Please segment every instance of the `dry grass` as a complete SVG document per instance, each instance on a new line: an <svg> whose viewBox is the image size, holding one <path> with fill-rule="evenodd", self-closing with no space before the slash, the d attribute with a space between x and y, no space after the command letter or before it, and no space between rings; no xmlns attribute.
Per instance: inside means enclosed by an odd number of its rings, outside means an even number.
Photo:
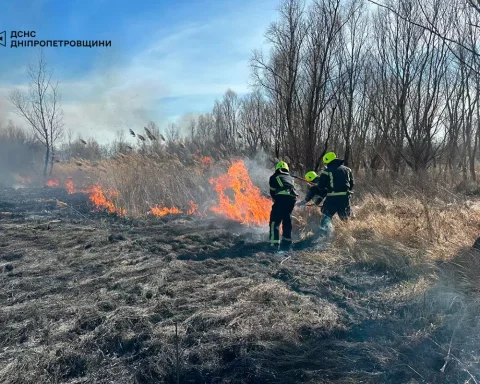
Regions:
<svg viewBox="0 0 480 384"><path fill-rule="evenodd" d="M351 262L400 276L408 276L431 272L439 261L449 261L464 247L473 243L480 233L480 204L470 200L468 196L458 193L459 175L449 177L432 172L421 176L406 175L401 182L393 180L386 174L373 176L361 174L357 178L357 193L353 199L355 219L344 224L335 218L336 231L335 250L328 255L332 262ZM125 209L132 216L141 216L148 212L150 207L156 204L183 209L193 200L200 205L200 210L206 211L217 199L208 182L210 177L226 171L229 163L225 161L205 165L196 157L182 157L169 153L144 155L133 153L97 163L76 159L69 163L57 165L56 173L61 178L73 177L80 184L100 183L104 188L117 190L120 194L113 198L116 206ZM295 230L300 239L308 238L318 225L321 215L318 208L308 208L293 214ZM256 172L253 166L252 171L256 183L265 188L264 180L257 179L262 172ZM479 187L471 184L469 191Z"/></svg>
<svg viewBox="0 0 480 384"><path fill-rule="evenodd" d="M164 223L153 220L130 221L135 225L117 225L124 237L108 236L113 227L87 231L83 224L66 223L48 230L6 217L0 243L2 276L0 296L4 310L0 314L2 348L0 380L13 383L85 382L176 383L178 374L182 383L304 383L465 382L478 376L479 292L479 252L469 248L480 235L480 207L452 190L421 195L422 185L397 185L384 178L386 194L376 194L361 186L368 180L359 178L359 194L354 196L355 218L344 224L335 218L335 237L330 247L320 250L308 248L294 252L292 258L281 264L277 256L267 255L255 243L254 231L243 232L231 224L215 219L182 218ZM100 163L62 164L57 170L58 179L73 176L79 184L100 182L103 187L119 190L117 204L140 216L146 213L148 203L181 206L193 198L206 206L215 200L208 185L209 176L225 171L228 163L219 163L206 170L188 160L131 155ZM304 240L320 221L320 214L314 207L294 212L295 234ZM175 335L175 323L178 327L178 340ZM15 212L15 206L5 206Z"/></svg>
<svg viewBox="0 0 480 384"><path fill-rule="evenodd" d="M480 205L465 204L461 205L446 204L439 200L423 201L416 199L399 198L392 200L381 197L369 195L355 208L355 218L346 223L336 220L337 237L336 247L347 253L355 260L366 264L380 265L394 273L404 270L409 270L413 267L425 265L442 260L449 260L457 253L460 248L474 243L480 232Z"/></svg>
<svg viewBox="0 0 480 384"><path fill-rule="evenodd" d="M78 160L57 165L55 177L64 181L71 176L79 188L98 183L103 189L118 191L118 196L114 196L112 200L117 208L126 210L128 216L136 217L145 215L152 206L176 207L182 210L187 210L191 201L195 202L201 210L215 202L215 197L209 182L209 178L221 172L225 172L228 166L228 162L224 161L216 163L214 168L209 164L203 164L198 157L180 160L177 155L163 154L142 155L133 153L128 155L122 154L115 158L94 163L82 160Z"/></svg>

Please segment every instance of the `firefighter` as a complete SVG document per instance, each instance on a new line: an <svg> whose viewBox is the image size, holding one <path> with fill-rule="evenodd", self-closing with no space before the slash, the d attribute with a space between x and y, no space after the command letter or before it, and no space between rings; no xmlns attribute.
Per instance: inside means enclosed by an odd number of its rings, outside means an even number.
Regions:
<svg viewBox="0 0 480 384"><path fill-rule="evenodd" d="M354 178L351 169L344 165L344 160L337 158L335 152L328 152L323 157L323 162L326 166L317 179L317 186L313 189L312 193L320 195L321 199L325 198L322 208L322 219L320 224L320 228L323 234L326 234L329 226L334 215L338 214L339 218L343 221L347 220L351 215L350 196L353 192L354 184ZM299 205L304 205L306 201L302 201ZM313 196L307 196L311 199Z"/></svg>
<svg viewBox="0 0 480 384"><path fill-rule="evenodd" d="M305 180L309 182L310 183L315 183L308 190L305 199L297 203L297 206L303 206L313 199L316 196L320 196L315 200L314 204L317 206L320 206L322 202L324 197L321 196L322 194L317 185L319 179L319 175L314 171L310 171L305 174Z"/></svg>
<svg viewBox="0 0 480 384"><path fill-rule="evenodd" d="M276 164L275 173L269 178L270 194L273 200L273 203L270 215L270 243L272 250L275 249L282 251L290 251L292 244L292 240L291 236L292 230L292 226L291 215L294 208L298 194L296 191L294 179L289 173L289 167L286 162L281 161ZM280 226L282 224L282 238L280 241Z"/></svg>

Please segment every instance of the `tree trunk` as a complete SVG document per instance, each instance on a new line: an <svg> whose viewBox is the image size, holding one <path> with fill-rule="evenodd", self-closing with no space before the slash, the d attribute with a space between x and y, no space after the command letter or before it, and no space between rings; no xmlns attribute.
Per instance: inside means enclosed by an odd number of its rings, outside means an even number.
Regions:
<svg viewBox="0 0 480 384"><path fill-rule="evenodd" d="M476 158L478 146L478 139L479 137L478 132L475 136L474 140L474 144L470 157L470 172L472 180L475 182L477 181L476 174Z"/></svg>
<svg viewBox="0 0 480 384"><path fill-rule="evenodd" d="M46 147L45 159L44 166L43 176L46 178L47 176L48 167L50 156L50 147L48 144Z"/></svg>
<svg viewBox="0 0 480 384"><path fill-rule="evenodd" d="M52 176L54 163L55 157L55 153L53 148L52 151L50 162L50 170L49 175Z"/></svg>

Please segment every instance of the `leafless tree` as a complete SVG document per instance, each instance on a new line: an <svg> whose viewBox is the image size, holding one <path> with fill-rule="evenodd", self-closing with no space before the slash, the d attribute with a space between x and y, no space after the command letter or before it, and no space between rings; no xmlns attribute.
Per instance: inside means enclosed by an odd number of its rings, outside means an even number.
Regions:
<svg viewBox="0 0 480 384"><path fill-rule="evenodd" d="M280 148L282 144L287 156L300 153L296 140L295 128L299 125L298 107L298 85L301 69L302 51L306 35L305 6L302 0L285 0L280 7L280 20L272 24L267 31L266 37L272 46L272 51L270 57L266 57L261 51L254 52L251 63L256 85L266 90L275 102L276 110L276 128L273 136L276 157L280 156ZM284 145L287 138L289 139L288 145Z"/></svg>
<svg viewBox="0 0 480 384"><path fill-rule="evenodd" d="M45 146L45 157L43 174L46 178L48 171L48 166L50 161L50 175L52 174L55 154L55 145L62 135L64 126L63 121L63 112L60 105L61 99L59 87L59 82L52 82L51 74L44 56L43 51L41 51L37 63L28 67L28 77L29 79L28 90L21 90L17 89L12 92L9 98L14 107L15 112L20 116L25 119L33 131L36 137Z"/></svg>
<svg viewBox="0 0 480 384"><path fill-rule="evenodd" d="M258 151L258 150L267 146L269 133L269 112L268 114L269 104L258 89L245 97L241 103L239 115L239 123L238 134L249 154L253 154Z"/></svg>
<svg viewBox="0 0 480 384"><path fill-rule="evenodd" d="M417 10L423 17L420 19L405 18L403 14L396 8L393 1L368 0L369 2L389 11L394 13L405 21L443 40L454 56L456 48L460 47L466 50L474 56L474 63L462 63L468 66L475 71L480 72L480 51L477 46L470 46L462 41L453 31L456 29L460 29L465 25L475 30L476 35L480 32L480 24L472 21L472 17L475 18L480 14L479 0L456 0L449 2L434 0L430 3L425 0L409 0L408 3L414 5ZM433 5L439 12L432 13L427 11L429 5Z"/></svg>
<svg viewBox="0 0 480 384"><path fill-rule="evenodd" d="M341 58L339 71L340 81L340 95L338 103L338 109L341 116L341 125L344 144L344 155L345 163L351 166L352 150L353 140L355 136L360 136L361 132L365 133L365 127L362 125L367 122L365 113L368 107L365 104L365 89L366 83L364 77L366 73L364 69L366 64L367 56L369 49L369 42L368 20L365 10L365 5L363 0L352 0L349 6L352 10L352 14L345 26L345 35L340 54Z"/></svg>

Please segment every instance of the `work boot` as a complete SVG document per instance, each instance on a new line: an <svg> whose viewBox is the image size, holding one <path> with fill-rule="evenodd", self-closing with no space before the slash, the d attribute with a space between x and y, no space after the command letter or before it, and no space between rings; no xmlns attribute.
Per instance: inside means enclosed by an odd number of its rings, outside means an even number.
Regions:
<svg viewBox="0 0 480 384"><path fill-rule="evenodd" d="M282 242L280 246L280 251L288 252L292 251L292 242Z"/></svg>
<svg viewBox="0 0 480 384"><path fill-rule="evenodd" d="M329 238L333 237L334 227L333 229L332 220L329 216L324 215L322 218L318 232L318 237L322 239L323 238Z"/></svg>
<svg viewBox="0 0 480 384"><path fill-rule="evenodd" d="M267 251L267 253L275 253L279 251L279 244L271 244L273 243L269 244Z"/></svg>

